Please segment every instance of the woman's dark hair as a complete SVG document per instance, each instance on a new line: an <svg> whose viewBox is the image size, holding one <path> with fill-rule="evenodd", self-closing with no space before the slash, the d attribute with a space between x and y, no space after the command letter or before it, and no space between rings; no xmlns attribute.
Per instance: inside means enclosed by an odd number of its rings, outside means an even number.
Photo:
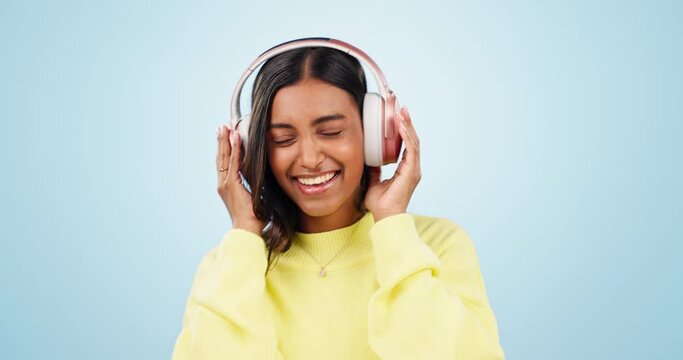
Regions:
<svg viewBox="0 0 683 360"><path fill-rule="evenodd" d="M292 238L298 226L298 207L279 186L269 166L266 138L270 124L272 103L276 94L281 88L295 84L307 78L313 78L326 82L343 90L350 94L358 106L359 113L362 114L364 96L367 91L366 79L360 63L356 58L336 49L324 47L308 47L287 51L266 61L257 75L254 82L251 100L251 120L246 151L241 172L250 186L254 213L257 217L268 224L265 229L263 235L268 251L268 266L266 274L272 263L273 257L290 249ZM361 181L361 194L356 205L362 210L370 169L366 166Z"/></svg>

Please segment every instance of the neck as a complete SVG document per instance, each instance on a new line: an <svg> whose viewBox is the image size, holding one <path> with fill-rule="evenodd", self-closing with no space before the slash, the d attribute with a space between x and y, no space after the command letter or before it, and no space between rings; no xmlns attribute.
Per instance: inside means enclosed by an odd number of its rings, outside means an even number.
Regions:
<svg viewBox="0 0 683 360"><path fill-rule="evenodd" d="M306 233L317 233L329 231L349 226L351 225L363 217L364 214L355 207L351 209L340 209L336 212L330 215L314 217L315 216L310 216L302 212L299 215L299 231Z"/></svg>

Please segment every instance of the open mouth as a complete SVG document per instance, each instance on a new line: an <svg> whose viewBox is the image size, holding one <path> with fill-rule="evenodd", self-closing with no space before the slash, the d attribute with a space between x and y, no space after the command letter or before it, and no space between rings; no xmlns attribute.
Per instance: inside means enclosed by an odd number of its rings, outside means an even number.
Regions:
<svg viewBox="0 0 683 360"><path fill-rule="evenodd" d="M307 186L316 186L324 184L328 182L336 176L337 176L338 172L331 172L312 178L297 177L296 180L301 184Z"/></svg>
<svg viewBox="0 0 683 360"><path fill-rule="evenodd" d="M333 184L340 175L341 171L333 171L314 177L294 177L294 180L298 187L303 193L311 195L315 194L319 194L323 192L333 185Z"/></svg>

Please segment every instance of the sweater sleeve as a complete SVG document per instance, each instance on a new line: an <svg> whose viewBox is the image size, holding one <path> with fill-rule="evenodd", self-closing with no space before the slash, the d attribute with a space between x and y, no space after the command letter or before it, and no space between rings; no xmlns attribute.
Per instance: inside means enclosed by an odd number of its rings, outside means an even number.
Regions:
<svg viewBox="0 0 683 360"><path fill-rule="evenodd" d="M398 214L378 221L370 230L379 287L371 297L368 307L368 330L370 347L382 359L433 359L438 360L469 359L504 359L504 354L499 342L496 320L488 302L474 246L467 233L447 220L442 220L434 226L442 228L430 232L430 236L446 237L442 239L430 239L445 245L445 250L437 256L427 244L420 239L413 218L407 214Z"/></svg>
<svg viewBox="0 0 683 360"><path fill-rule="evenodd" d="M265 271L267 264L264 241L255 234L239 229L231 229L224 237L220 245L210 251L202 260L195 275L183 318L182 330L176 340L172 360L202 359L282 359L277 349L277 338L274 325L268 311L265 296Z"/></svg>

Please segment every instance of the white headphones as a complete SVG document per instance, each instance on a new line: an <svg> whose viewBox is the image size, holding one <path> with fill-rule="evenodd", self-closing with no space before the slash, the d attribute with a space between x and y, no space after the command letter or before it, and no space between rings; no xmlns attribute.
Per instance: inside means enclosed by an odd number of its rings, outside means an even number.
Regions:
<svg viewBox="0 0 683 360"><path fill-rule="evenodd" d="M399 113L399 104L394 94L388 86L382 72L372 59L361 50L345 42L329 38L303 38L282 43L266 51L253 61L241 77L234 90L231 102L231 128L238 130L243 144L247 145L250 121L250 114L241 115L240 108L240 97L242 89L249 75L260 65L269 59L277 55L290 50L306 47L327 47L340 50L366 63L377 81L380 94L369 92L365 94L362 118L364 130L364 142L365 164L375 167L396 162L401 148L401 138L395 125L395 118Z"/></svg>

